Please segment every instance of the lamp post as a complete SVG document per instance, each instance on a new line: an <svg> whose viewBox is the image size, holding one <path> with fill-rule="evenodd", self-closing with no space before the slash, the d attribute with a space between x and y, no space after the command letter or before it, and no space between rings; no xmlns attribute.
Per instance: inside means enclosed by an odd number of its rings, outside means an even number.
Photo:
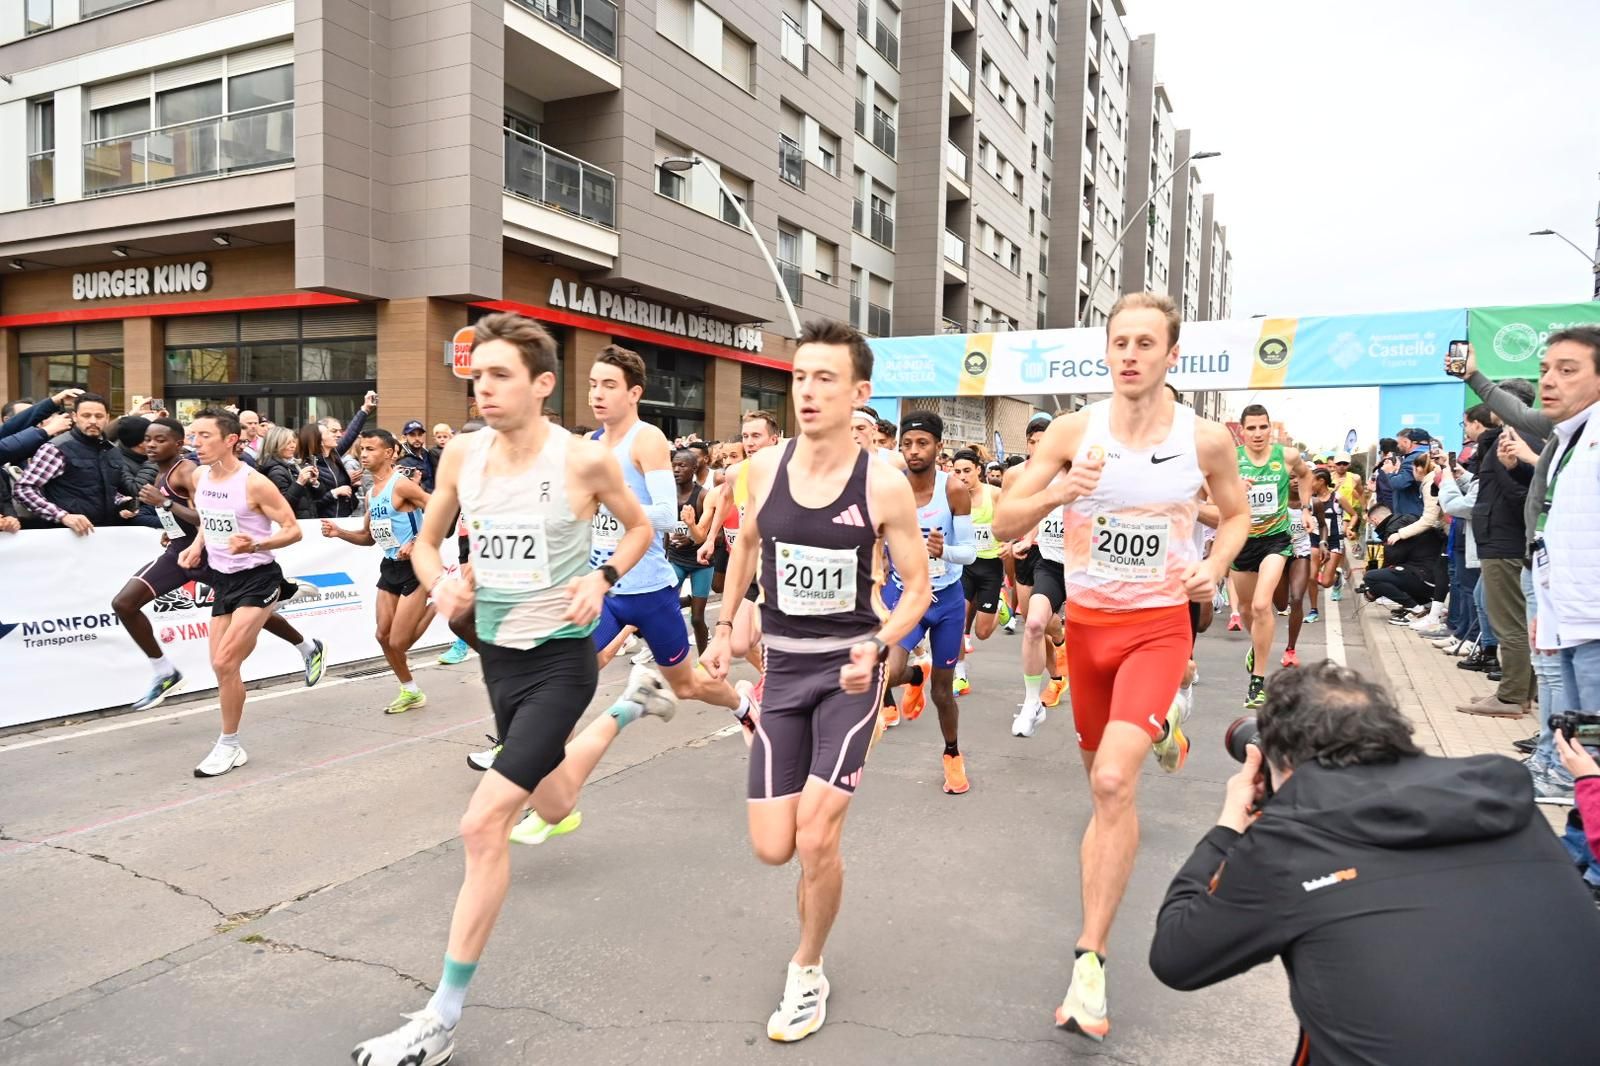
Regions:
<svg viewBox="0 0 1600 1066"><path fill-rule="evenodd" d="M1144 225L1149 226L1148 209L1162 189L1194 161L1218 157L1221 152L1195 152L1181 162L1162 182L1158 183L1132 217L1136 219L1142 219ZM1094 276L1090 284L1087 305L1078 319L1078 326L1085 326L1088 313L1092 309L1099 285L1128 232L1126 225L1105 257L1104 263Z"/></svg>
<svg viewBox="0 0 1600 1066"><path fill-rule="evenodd" d="M706 167L706 172L713 180L721 192L734 206L742 225L752 236L766 264L771 272L789 319L795 340L800 337L802 330L799 318L781 274L774 259L741 203L724 184L714 169ZM670 157L659 163L662 168L675 173L686 173L698 165L703 165L705 161L697 155L692 157Z"/></svg>
<svg viewBox="0 0 1600 1066"><path fill-rule="evenodd" d="M1546 228L1529 232L1531 236L1555 236L1569 245L1589 262L1594 279L1594 284L1592 292L1592 299L1600 300L1600 263L1580 246L1562 234L1551 229Z"/></svg>

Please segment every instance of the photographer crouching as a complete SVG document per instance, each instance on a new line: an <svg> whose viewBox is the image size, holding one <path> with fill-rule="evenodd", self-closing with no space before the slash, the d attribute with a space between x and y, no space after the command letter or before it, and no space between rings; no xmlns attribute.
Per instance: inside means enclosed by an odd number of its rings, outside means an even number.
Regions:
<svg viewBox="0 0 1600 1066"><path fill-rule="evenodd" d="M1295 1066L1447 1063L1456 1066L1597 1062L1600 1050L1591 1022L1600 976L1600 914L1545 820L1537 816L1529 776L1514 760L1497 756L1442 758L1423 755L1413 742L1411 725L1383 688L1336 664L1328 662L1274 675L1254 740L1248 718L1229 731L1230 747L1244 766L1227 784L1222 814L1177 875L1161 908L1149 960L1159 980L1180 991L1206 987L1281 955L1302 1034Z"/></svg>

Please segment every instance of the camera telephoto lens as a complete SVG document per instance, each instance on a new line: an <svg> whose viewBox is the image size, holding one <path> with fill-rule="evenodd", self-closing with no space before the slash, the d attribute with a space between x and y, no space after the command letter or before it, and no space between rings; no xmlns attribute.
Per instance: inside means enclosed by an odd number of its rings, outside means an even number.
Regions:
<svg viewBox="0 0 1600 1066"><path fill-rule="evenodd" d="M1243 764L1246 760L1246 752L1249 745L1257 741L1258 731L1258 722L1254 716L1241 716L1231 723L1225 732L1224 743L1228 754L1237 762Z"/></svg>

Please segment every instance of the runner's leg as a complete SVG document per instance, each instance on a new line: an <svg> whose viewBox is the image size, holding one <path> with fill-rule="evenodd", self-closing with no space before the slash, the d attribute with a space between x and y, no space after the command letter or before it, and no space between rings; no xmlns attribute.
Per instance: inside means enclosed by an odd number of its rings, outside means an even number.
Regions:
<svg viewBox="0 0 1600 1066"><path fill-rule="evenodd" d="M402 641L395 639L395 616L400 599L396 594L383 590L378 590L376 605L376 638L386 661L398 680L404 685L413 681L406 654L406 648L400 646Z"/></svg>
<svg viewBox="0 0 1600 1066"><path fill-rule="evenodd" d="M165 656L155 638L152 626L141 608L156 598L155 593L138 576L128 580L112 601L113 610L136 645L152 662L165 661Z"/></svg>
<svg viewBox="0 0 1600 1066"><path fill-rule="evenodd" d="M1243 579L1238 582L1241 595L1249 598L1250 617L1248 624L1254 650L1253 675L1264 678L1275 632L1276 620L1273 604L1273 597L1285 571L1288 560L1284 555L1272 554L1262 558L1252 588L1246 589L1252 582ZM1245 578L1247 572L1240 572L1238 577Z"/></svg>
<svg viewBox="0 0 1600 1066"><path fill-rule="evenodd" d="M238 607L230 615L216 616L211 619L209 631L213 670L217 676L224 734L237 734L242 717L246 695L242 674L242 664L255 647L258 636L271 613L270 608L252 607Z"/></svg>
<svg viewBox="0 0 1600 1066"><path fill-rule="evenodd" d="M1280 585L1287 585L1290 612L1289 619L1287 648L1292 650L1297 648L1297 642L1304 621L1307 581L1310 559L1298 557L1290 561L1286 569L1286 576L1280 580Z"/></svg>
<svg viewBox="0 0 1600 1066"><path fill-rule="evenodd" d="M1141 766L1151 744L1150 735L1128 722L1112 721L1107 724L1097 752L1088 754L1088 773L1094 812L1083 840L1080 856L1083 908L1083 928L1076 945L1105 956L1111 925L1128 883L1139 841L1139 826L1134 796Z"/></svg>

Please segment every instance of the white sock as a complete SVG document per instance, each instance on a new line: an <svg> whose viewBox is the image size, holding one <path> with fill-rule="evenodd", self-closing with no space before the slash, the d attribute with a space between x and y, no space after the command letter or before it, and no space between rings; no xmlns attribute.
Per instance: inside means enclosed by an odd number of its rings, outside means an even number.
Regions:
<svg viewBox="0 0 1600 1066"><path fill-rule="evenodd" d="M748 714L755 709L748 695L740 694L739 704L737 708L733 710L733 716L742 721Z"/></svg>
<svg viewBox="0 0 1600 1066"><path fill-rule="evenodd" d="M153 671L157 679L172 675L178 672L177 667L164 655L149 659Z"/></svg>
<svg viewBox="0 0 1600 1066"><path fill-rule="evenodd" d="M306 660L310 660L316 652L316 648L314 643L311 639L306 638L296 647Z"/></svg>
<svg viewBox="0 0 1600 1066"><path fill-rule="evenodd" d="M1043 680L1043 675L1032 676L1024 675L1025 691L1025 701L1030 702L1038 701L1040 699Z"/></svg>
<svg viewBox="0 0 1600 1066"><path fill-rule="evenodd" d="M964 660L959 660L955 667L955 678L962 680L967 680L966 666Z"/></svg>
<svg viewBox="0 0 1600 1066"><path fill-rule="evenodd" d="M419 693L420 689L414 680L410 681L402 682L400 687L403 692L414 694Z"/></svg>
<svg viewBox="0 0 1600 1066"><path fill-rule="evenodd" d="M235 748L239 747L238 733L224 733L220 734L217 742L217 746Z"/></svg>

